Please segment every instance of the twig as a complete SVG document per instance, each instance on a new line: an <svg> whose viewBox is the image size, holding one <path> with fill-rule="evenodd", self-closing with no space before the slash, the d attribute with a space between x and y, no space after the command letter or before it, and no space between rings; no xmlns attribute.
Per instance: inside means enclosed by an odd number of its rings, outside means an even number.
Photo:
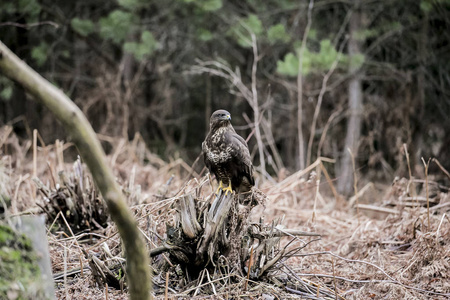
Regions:
<svg viewBox="0 0 450 300"><path fill-rule="evenodd" d="M317 233L311 232L307 232L299 230L293 229L282 229L278 227L273 228L276 230L271 235L274 237L279 237L284 235L287 236L295 237L298 236L322 236L322 235Z"/></svg>
<svg viewBox="0 0 450 300"><path fill-rule="evenodd" d="M411 169L409 155L406 143L403 144L403 145L407 162L409 177L408 185L407 186L407 190L410 191L411 191L411 195L414 197L416 196L415 194L415 190L413 187L411 190L410 186L413 182L412 172Z"/></svg>
<svg viewBox="0 0 450 300"><path fill-rule="evenodd" d="M300 178L312 170L319 164L323 161L333 163L335 163L335 160L324 157L318 157L316 161L309 166L302 170L300 170L286 178L282 181L276 184L276 190L281 190L289 187L293 184L298 184L298 179Z"/></svg>
<svg viewBox="0 0 450 300"><path fill-rule="evenodd" d="M11 211L13 214L17 214L17 212L18 194L20 185L29 177L29 173L24 176L20 175L18 180L17 183L13 198L11 202Z"/></svg>
<svg viewBox="0 0 450 300"><path fill-rule="evenodd" d="M31 23L27 24L23 24L14 22L4 22L0 23L0 27L7 26L12 26L27 29L29 29L33 27L44 25L50 25L56 28L59 28L60 25L52 21L42 21L40 22Z"/></svg>
<svg viewBox="0 0 450 300"><path fill-rule="evenodd" d="M198 283L199 283L195 290L194 294L193 295L194 298L198 293L202 284L203 278L204 278L205 270L202 270L201 273L201 275L199 279L198 278Z"/></svg>
<svg viewBox="0 0 450 300"><path fill-rule="evenodd" d="M303 67L303 54L306 47L307 36L308 36L312 21L312 11L314 4L314 0L310 0L308 8L307 17L307 24L303 36L302 40L302 44L298 54L299 58L299 62L297 80L297 124L298 138L299 160L299 169L305 169L304 141L302 124L303 122L303 79L302 75Z"/></svg>
<svg viewBox="0 0 450 300"><path fill-rule="evenodd" d="M78 267L73 269L60 272L53 275L53 280L58 280L65 277L66 276L71 276L76 275L81 273L81 276L83 276L83 271L89 271L89 267L85 267L82 269Z"/></svg>
<svg viewBox="0 0 450 300"><path fill-rule="evenodd" d="M68 248L64 247L63 264L64 262L64 287L66 299L69 299L68 289L67 282L67 249Z"/></svg>
<svg viewBox="0 0 450 300"><path fill-rule="evenodd" d="M445 217L447 216L445 212L441 218L438 228L436 232L436 241L438 241L439 233L441 226Z"/></svg>
<svg viewBox="0 0 450 300"><path fill-rule="evenodd" d="M305 243L304 244L303 246L299 247L293 249L288 251L284 256L288 258L289 257L304 256L302 255L297 255L298 252L306 247L310 244L317 241L321 240L321 238L317 238L309 241ZM285 250L287 247L292 241L287 245L285 246ZM296 236L295 239L298 239Z"/></svg>
<svg viewBox="0 0 450 300"><path fill-rule="evenodd" d="M274 168L275 168L276 174L282 168L284 168L284 164L279 152L276 146L276 143L273 135L272 128L273 127L271 123L267 120L265 118L261 118L262 127L265 135L265 137L274 157L276 165Z"/></svg>
<svg viewBox="0 0 450 300"><path fill-rule="evenodd" d="M353 154L350 148L347 148L348 151L351 157L352 163L353 172L354 180L353 179L354 194L356 206L356 211L358 223L359 223L359 210L358 206L359 202L358 195L359 195L357 187L357 177L355 163L355 159Z"/></svg>
<svg viewBox="0 0 450 300"><path fill-rule="evenodd" d="M426 190L427 208L427 212L428 230L432 229L430 227L430 207L429 194L428 175L428 170L431 158L430 160L429 158L427 162L426 163L423 157L421 159L424 165L425 169L425 177L426 183L425 181Z"/></svg>
<svg viewBox="0 0 450 300"><path fill-rule="evenodd" d="M316 187L315 191L313 209L312 222L314 223L316 215L317 197L318 199L320 188L320 183L321 171L321 167L320 169L321 161L316 167Z"/></svg>
<svg viewBox="0 0 450 300"><path fill-rule="evenodd" d="M37 177L37 129L34 129L33 132L33 178ZM36 202L37 192L35 185L31 185L33 186L33 198L34 202Z"/></svg>
<svg viewBox="0 0 450 300"><path fill-rule="evenodd" d="M74 239L75 244L78 246L78 250L79 250L81 255L83 255L83 253L81 249L82 249L78 242L78 241L75 236L74 234L63 213L61 213L60 216L62 217L64 222L68 229L70 233Z"/></svg>
<svg viewBox="0 0 450 300"><path fill-rule="evenodd" d="M341 48L338 55L334 61L330 69L324 77L322 81L322 87L320 93L318 97L318 101L314 112L310 133L308 144L307 156L306 161L307 165L309 165L311 159L312 151L312 145L314 138L317 122L317 121L320 111L323 99L323 97L326 91L327 82L335 70L342 55ZM341 47L343 47L344 43L342 43Z"/></svg>
<svg viewBox="0 0 450 300"><path fill-rule="evenodd" d="M80 269L81 277L85 276L84 275L84 270L82 257L83 257L80 253L79 257L80 265Z"/></svg>
<svg viewBox="0 0 450 300"><path fill-rule="evenodd" d="M361 190L357 191L357 194L355 190L355 195L350 198L349 201L349 205L352 206L357 202L357 201L369 188L373 188L374 186L372 182L370 182L364 186ZM356 207L358 204L359 203L356 203Z"/></svg>
<svg viewBox="0 0 450 300"><path fill-rule="evenodd" d="M55 147L57 163L57 173L58 173L64 169L64 157L63 153L64 143L61 141L60 141L57 139L55 143ZM81 184L81 188L83 191L83 187Z"/></svg>
<svg viewBox="0 0 450 300"><path fill-rule="evenodd" d="M335 262L333 258L332 260L332 264L333 280L335 296L335 299L338 300L338 296L337 289L336 281L335 266Z"/></svg>
<svg viewBox="0 0 450 300"><path fill-rule="evenodd" d="M209 282L207 282L191 288L183 292L187 294L196 289L207 285L209 284L230 278L233 276L238 276L238 275L233 273L216 279Z"/></svg>
<svg viewBox="0 0 450 300"><path fill-rule="evenodd" d="M391 209L383 207L374 206L374 205L359 204L355 206L357 207L357 208L365 210L369 210L373 211L386 213L393 214L399 214L400 212L394 209Z"/></svg>
<svg viewBox="0 0 450 300"><path fill-rule="evenodd" d="M288 270L288 272L299 282L297 283L303 284L303 288L312 294L310 294L304 295L310 297L313 293L313 292L308 285L309 284L316 287L316 299L325 299L320 297L321 294L327 296L331 298L334 293L330 293L333 292L329 287L325 286L321 287L320 284L306 280L306 282L301 278L289 267L285 264L283 264L284 268ZM344 299L342 296L338 295L340 299Z"/></svg>
<svg viewBox="0 0 450 300"><path fill-rule="evenodd" d="M217 293L214 285L212 281L211 280L208 269L205 269L205 274L206 272L208 282L210 283L213 291L214 295L217 295Z"/></svg>
<svg viewBox="0 0 450 300"><path fill-rule="evenodd" d="M342 113L342 108L339 108L339 109L333 112L328 119L326 124L325 125L319 141L317 155L317 157L320 157L322 148L325 141L326 135L331 124L334 119Z"/></svg>
<svg viewBox="0 0 450 300"><path fill-rule="evenodd" d="M202 156L203 153L201 151L200 153L190 167L190 169L189 173L184 180L184 182L187 182L191 177L195 170L194 168ZM173 178L172 176L171 178Z"/></svg>
<svg viewBox="0 0 450 300"><path fill-rule="evenodd" d="M432 161L436 163L441 170L448 178L450 181L450 174L440 163L436 158L433 158Z"/></svg>
<svg viewBox="0 0 450 300"><path fill-rule="evenodd" d="M434 211L442 208L448 206L450 206L450 202L446 202L446 203L439 204L434 206L429 209L432 211Z"/></svg>
<svg viewBox="0 0 450 300"><path fill-rule="evenodd" d="M330 176L328 172L322 162L321 160L320 165L320 167L325 176L326 179L328 184L329 185L336 200L338 200L338 194L334 186Z"/></svg>
<svg viewBox="0 0 450 300"><path fill-rule="evenodd" d="M248 282L251 271L251 269L253 265L253 259L254 247L252 246L250 250L250 256L248 264L248 269L247 276L244 287L244 291L247 291Z"/></svg>
<svg viewBox="0 0 450 300"><path fill-rule="evenodd" d="M165 300L168 300L168 293L169 277L169 271L166 272L166 276L165 280L166 278L165 289Z"/></svg>

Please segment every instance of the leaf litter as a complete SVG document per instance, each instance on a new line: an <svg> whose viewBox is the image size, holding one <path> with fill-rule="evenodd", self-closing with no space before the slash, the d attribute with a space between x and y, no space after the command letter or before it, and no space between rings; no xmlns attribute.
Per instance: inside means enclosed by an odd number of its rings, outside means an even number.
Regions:
<svg viewBox="0 0 450 300"><path fill-rule="evenodd" d="M273 257L284 251L277 261L265 274L256 280L241 274L230 272L227 263L219 260L213 271L203 270L196 279L183 278L183 271L171 263L167 252L153 257L155 299L432 299L446 299L450 297L450 203L449 188L431 180L427 184L436 191L427 198L424 180L396 178L391 185L372 185L370 193L359 195L357 203L334 196L332 182L321 177L319 167L328 164L320 161L307 173L301 171L273 180L259 179L259 188L268 196L265 204L256 207L250 214L251 224L288 231L293 229L320 234L320 238L285 234L273 248ZM124 269L123 249L115 226L109 219L105 208L86 167L73 155L75 147L61 142L38 147L36 168L33 169L32 147L29 141L18 139L7 126L0 129L0 175L3 179L1 193L11 197L10 215L46 213L48 218L48 238L58 299L127 299ZM193 192L200 201L209 201L208 197L215 188L215 182L200 172L201 166L192 167L179 158L166 162L147 150L142 139L137 135L132 142L109 139L111 149L108 159L151 250L160 247L166 238L167 224L177 223L177 200L182 196ZM93 262L101 262L105 274L109 270L114 278L109 285L93 274Z"/></svg>

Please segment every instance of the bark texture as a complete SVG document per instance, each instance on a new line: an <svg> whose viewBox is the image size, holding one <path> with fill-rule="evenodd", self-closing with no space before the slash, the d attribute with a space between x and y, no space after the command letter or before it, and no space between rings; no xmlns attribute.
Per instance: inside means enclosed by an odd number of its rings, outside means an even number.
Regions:
<svg viewBox="0 0 450 300"><path fill-rule="evenodd" d="M348 150L349 148L354 157L357 158L358 145L361 133L362 114L363 108L362 100L363 96L361 80L362 76L360 67L351 62L359 55L361 55L360 42L356 36L361 29L361 14L359 10L359 0L354 5L354 11L349 23L349 30L348 53L350 60L350 65L349 72L353 74L348 84L348 102L349 110L347 126L347 130L343 152L343 157L341 162L338 183L338 191L343 194L348 195L353 191L353 186L354 180L353 175L352 158Z"/></svg>

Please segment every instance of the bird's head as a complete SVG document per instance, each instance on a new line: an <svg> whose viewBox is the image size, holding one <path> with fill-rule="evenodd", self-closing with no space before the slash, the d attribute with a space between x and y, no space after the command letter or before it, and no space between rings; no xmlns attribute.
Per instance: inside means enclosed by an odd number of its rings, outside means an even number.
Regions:
<svg viewBox="0 0 450 300"><path fill-rule="evenodd" d="M212 115L210 119L210 125L211 129L213 128L217 128L230 125L231 123L231 116L229 112L225 110L216 110Z"/></svg>

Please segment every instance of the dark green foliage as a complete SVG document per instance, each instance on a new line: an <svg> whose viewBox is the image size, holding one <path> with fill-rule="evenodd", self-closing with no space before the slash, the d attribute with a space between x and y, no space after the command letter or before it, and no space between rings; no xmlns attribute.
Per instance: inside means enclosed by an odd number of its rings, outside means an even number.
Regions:
<svg viewBox="0 0 450 300"><path fill-rule="evenodd" d="M313 52L306 48L303 53L302 70L303 75L307 75L311 73L318 73L328 71L336 60L339 62L345 62L349 63L349 59L346 54L337 52L329 39L320 40L320 48L319 52ZM281 74L296 77L298 74L300 45L295 54L291 52L285 55L284 59L277 62L277 72ZM364 57L362 57L358 60L353 60L355 64L362 65L364 61Z"/></svg>
<svg viewBox="0 0 450 300"><path fill-rule="evenodd" d="M117 44L123 42L130 32L132 27L133 23L137 21L136 16L131 13L120 10L115 10L110 12L107 17L101 18L99 22L100 28L100 34L104 39L109 40Z"/></svg>
<svg viewBox="0 0 450 300"><path fill-rule="evenodd" d="M289 34L287 33L284 25L282 24L277 24L273 26L271 26L268 30L267 35L268 41L272 44L274 44L278 42L281 43L285 43L289 42L291 38Z"/></svg>
<svg viewBox="0 0 450 300"><path fill-rule="evenodd" d="M76 17L71 20L71 25L74 31L75 31L81 35L83 36L87 36L93 32L94 30L94 23L90 20L84 20Z"/></svg>
<svg viewBox="0 0 450 300"><path fill-rule="evenodd" d="M124 49L125 51L133 54L136 59L136 60L141 61L145 58L150 56L157 48L158 44L154 37L152 33L148 31L144 31L141 36L141 41L139 42L126 42L124 45Z"/></svg>
<svg viewBox="0 0 450 300"><path fill-rule="evenodd" d="M35 61L38 66L42 66L47 60L47 57L49 53L49 46L47 43L43 42L41 42L38 46L34 47L31 52L31 56Z"/></svg>
<svg viewBox="0 0 450 300"><path fill-rule="evenodd" d="M239 18L233 26L229 29L228 34L234 38L241 47L247 48L252 47L252 33L258 40L261 35L263 31L262 24L261 20L255 14L251 14L245 18Z"/></svg>

